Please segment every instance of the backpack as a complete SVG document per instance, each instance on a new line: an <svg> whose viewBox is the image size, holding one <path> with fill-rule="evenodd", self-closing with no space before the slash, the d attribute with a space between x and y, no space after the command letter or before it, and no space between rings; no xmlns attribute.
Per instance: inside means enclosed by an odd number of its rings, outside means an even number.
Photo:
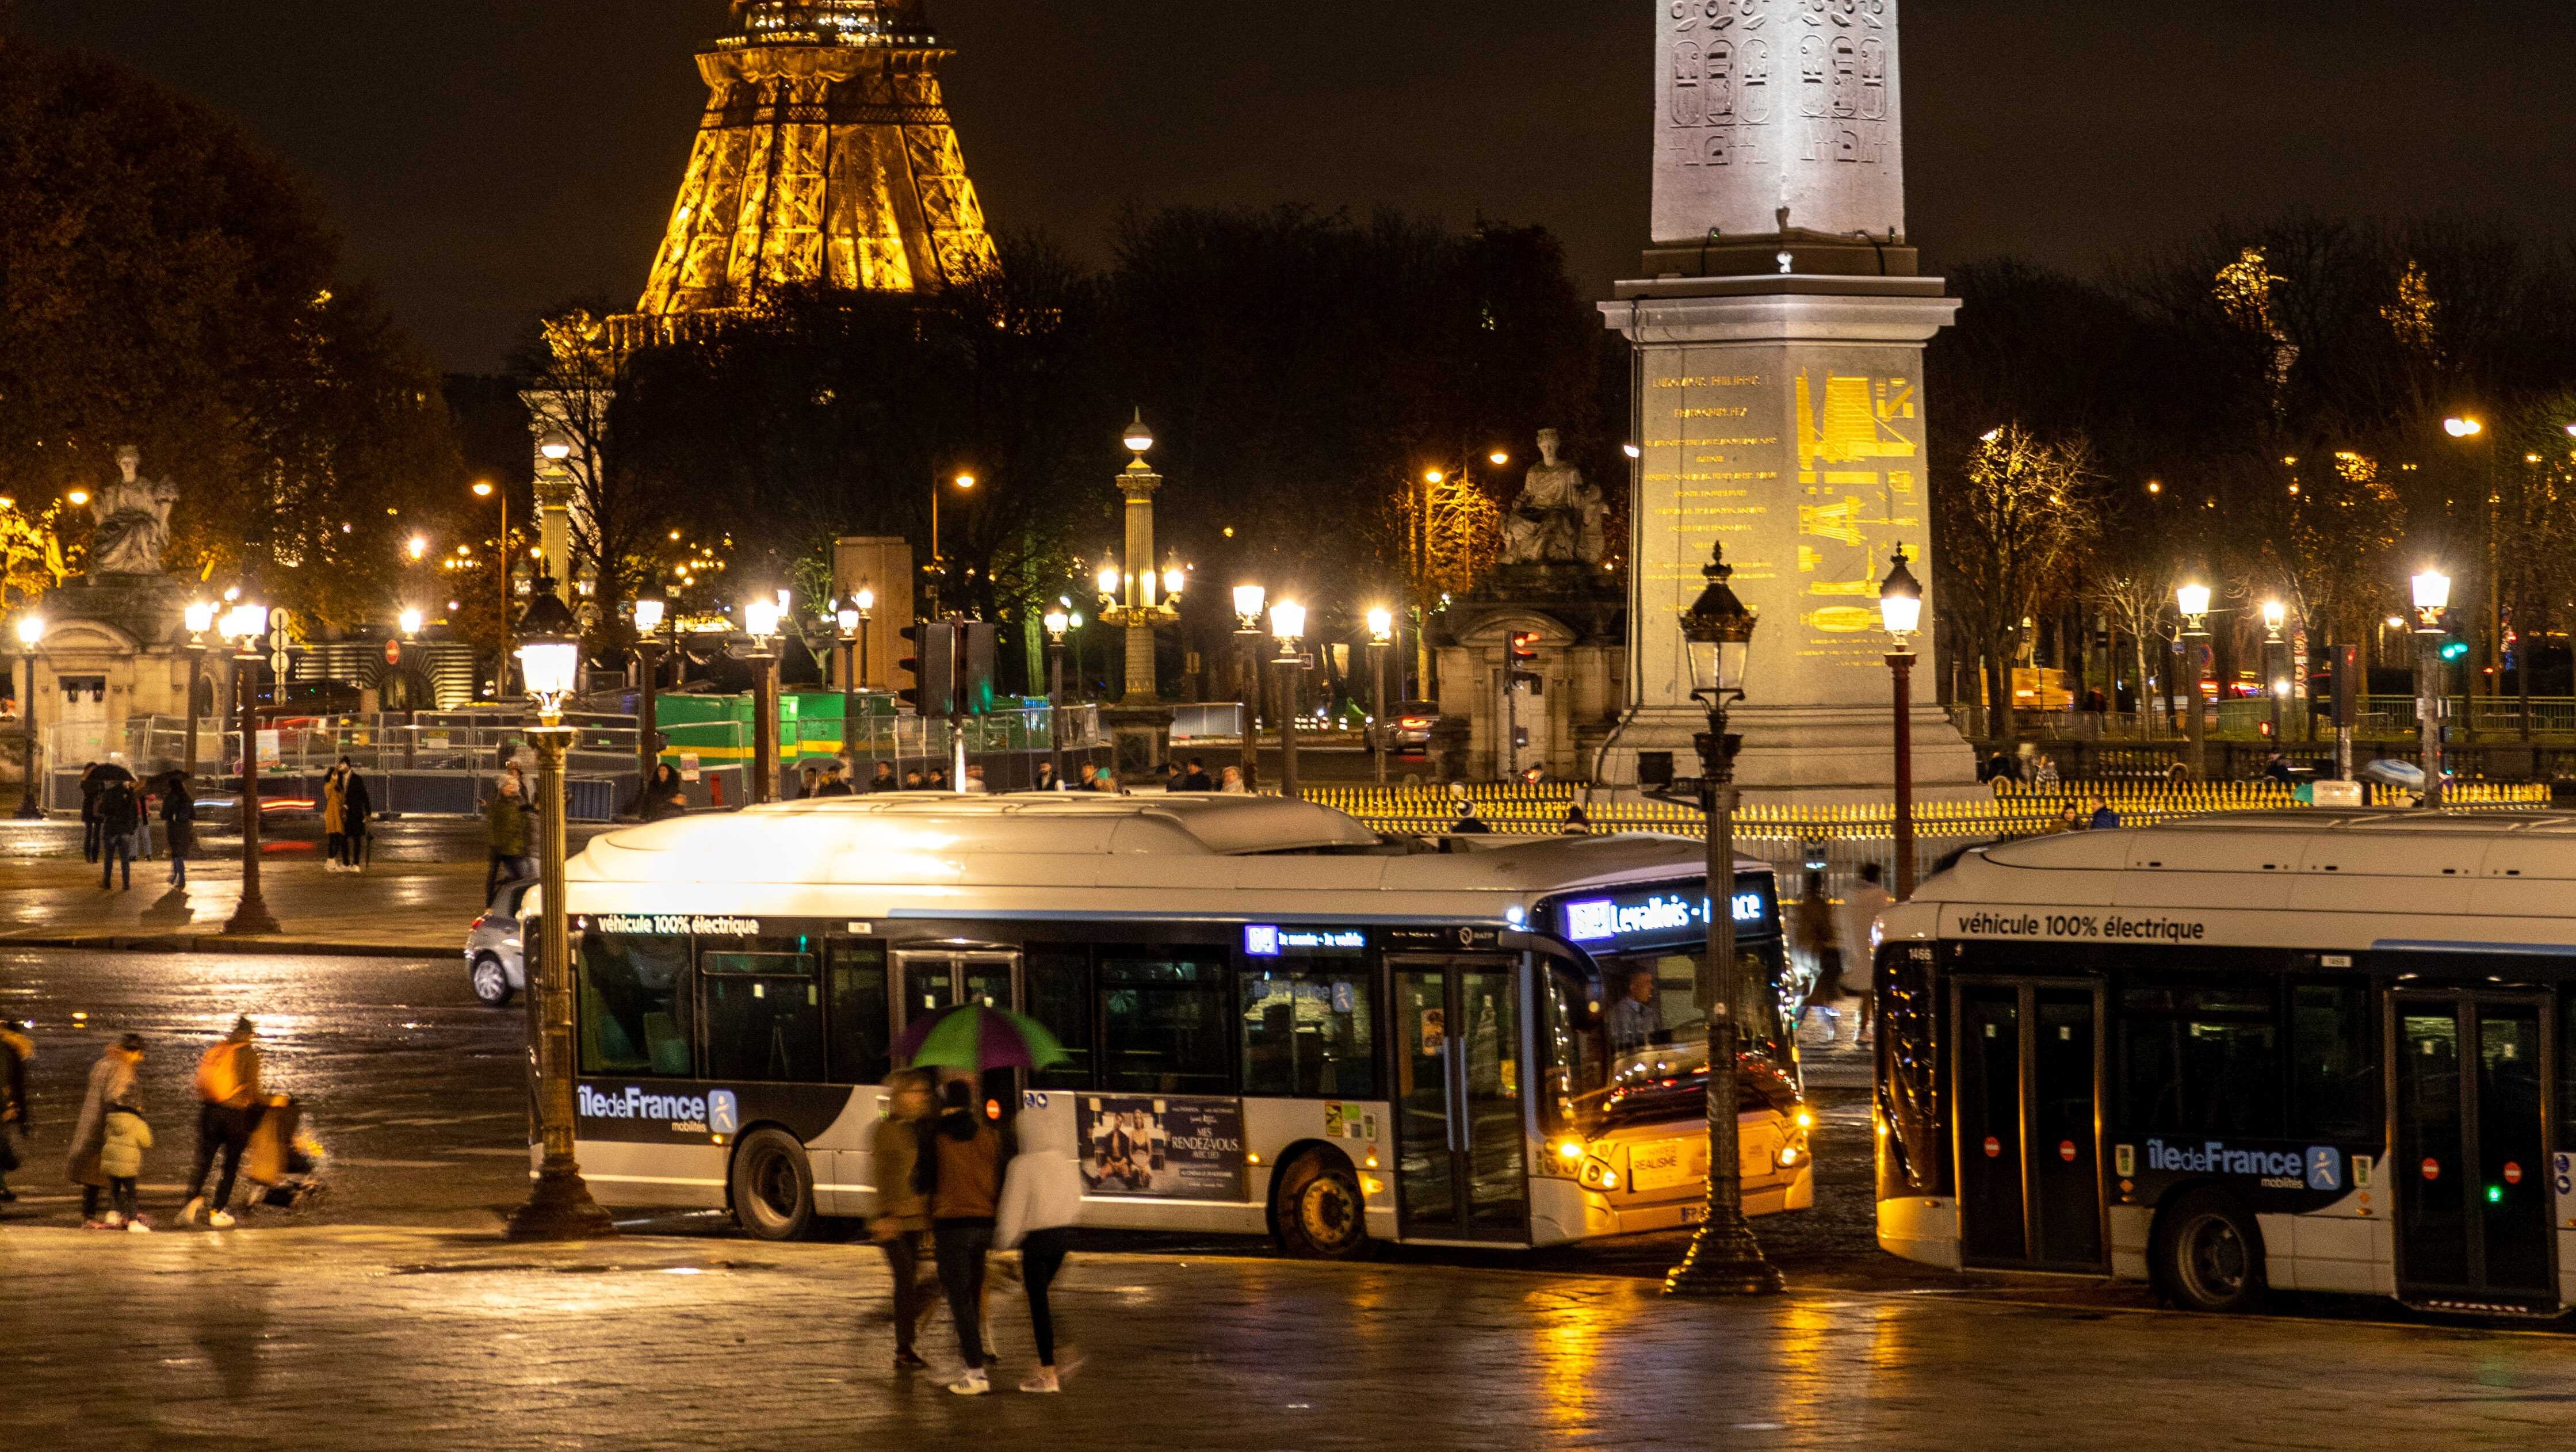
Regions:
<svg viewBox="0 0 2576 1452"><path fill-rule="evenodd" d="M195 1086L200 1099L211 1104L224 1105L243 1095L247 1088L239 1069L239 1052L245 1045L228 1041L211 1047L201 1058L195 1077Z"/></svg>

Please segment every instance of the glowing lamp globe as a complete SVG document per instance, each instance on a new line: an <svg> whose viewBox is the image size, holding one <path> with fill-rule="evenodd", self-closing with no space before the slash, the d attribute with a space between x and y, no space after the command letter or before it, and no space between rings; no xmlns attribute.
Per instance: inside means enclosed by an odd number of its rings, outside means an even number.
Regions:
<svg viewBox="0 0 2576 1452"><path fill-rule="evenodd" d="M1256 631L1266 603L1266 589L1257 583L1236 586L1233 591L1233 605L1239 621L1239 629L1247 633Z"/></svg>
<svg viewBox="0 0 2576 1452"><path fill-rule="evenodd" d="M842 607L836 614L836 620L841 632L846 635L856 635L862 620L860 610L854 605Z"/></svg>
<svg viewBox="0 0 2576 1452"><path fill-rule="evenodd" d="M742 617L745 631L756 641L764 642L777 637L781 612L775 600L770 598L756 598L743 605Z"/></svg>
<svg viewBox="0 0 2576 1452"><path fill-rule="evenodd" d="M1301 604L1283 601L1270 607L1271 634L1282 642L1294 642L1302 639L1306 629L1307 609Z"/></svg>
<svg viewBox="0 0 2576 1452"><path fill-rule="evenodd" d="M16 634L22 646L30 650L34 649L44 635L46 623L41 616L29 614L20 617L16 624Z"/></svg>
<svg viewBox="0 0 2576 1452"><path fill-rule="evenodd" d="M201 637L214 627L216 619L216 605L211 601L198 601L187 606L184 613L186 627L193 636Z"/></svg>
<svg viewBox="0 0 2576 1452"><path fill-rule="evenodd" d="M1900 546L1893 558L1893 568L1882 584L1880 599L1883 627L1900 645L1919 630L1923 608L1923 594L1920 582L1910 573L1907 556Z"/></svg>
<svg viewBox="0 0 2576 1452"><path fill-rule="evenodd" d="M1393 637L1394 617L1392 610L1382 606L1372 608L1366 612L1366 620L1372 643L1382 645L1390 643Z"/></svg>
<svg viewBox="0 0 2576 1452"><path fill-rule="evenodd" d="M1071 624L1071 618L1064 609L1050 609L1043 617L1043 626L1051 641L1060 645Z"/></svg>

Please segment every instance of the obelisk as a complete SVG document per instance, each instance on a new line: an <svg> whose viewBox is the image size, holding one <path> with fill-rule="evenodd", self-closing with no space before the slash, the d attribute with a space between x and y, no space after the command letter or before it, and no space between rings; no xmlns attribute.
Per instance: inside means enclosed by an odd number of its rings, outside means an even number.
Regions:
<svg viewBox="0 0 2576 1452"><path fill-rule="evenodd" d="M1641 280L1620 283L1602 312L1640 355L1631 437L1640 448L1631 520L1630 709L1602 758L1605 782L1648 785L1698 773L1692 734L1705 729L1678 624L1721 537L1737 594L1760 615L1738 726L1746 738L1738 776L1749 801L1884 801L1894 778L1894 704L1877 593L1900 543L1918 580L1932 582L1922 351L1958 308L1939 278L1921 277L1905 231L1897 0L1653 0L1659 55L1652 237ZM1914 672L1917 788L1937 797L1974 784L1974 754L1933 702L1934 670ZM1932 601L1916 648L1931 647Z"/></svg>

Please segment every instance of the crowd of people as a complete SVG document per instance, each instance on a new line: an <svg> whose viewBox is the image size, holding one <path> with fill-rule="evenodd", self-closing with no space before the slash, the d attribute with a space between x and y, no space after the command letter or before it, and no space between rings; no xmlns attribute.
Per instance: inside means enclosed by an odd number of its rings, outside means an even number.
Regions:
<svg viewBox="0 0 2576 1452"><path fill-rule="evenodd" d="M168 861L167 883L175 887L185 887L187 858L194 850L195 805L185 773L175 770L141 780L117 757L86 764L80 779L84 859L101 868L102 891L131 891L133 861L151 859L154 849L152 823L157 815L163 826L162 842Z"/></svg>
<svg viewBox="0 0 2576 1452"><path fill-rule="evenodd" d="M154 1227L140 1209L138 1188L146 1157L158 1142L143 1105L141 1073L148 1049L143 1034L126 1032L103 1051L91 1068L67 1153L66 1180L80 1191L82 1224L87 1229L147 1233ZM194 1167L180 1221L228 1230L238 1223L230 1207L243 1159L274 1103L262 1084L256 1025L246 1015L200 1057L194 1083L198 1114ZM34 1110L27 1083L27 1066L37 1053L31 1029L23 1020L0 1023L0 1204L17 1200L5 1177L24 1166L19 1147L32 1137ZM216 1176L211 1197L206 1188L210 1175Z"/></svg>

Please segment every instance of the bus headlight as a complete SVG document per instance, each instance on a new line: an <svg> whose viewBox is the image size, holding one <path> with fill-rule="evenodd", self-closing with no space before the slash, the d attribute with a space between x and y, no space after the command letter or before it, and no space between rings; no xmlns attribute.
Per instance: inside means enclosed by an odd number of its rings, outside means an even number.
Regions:
<svg viewBox="0 0 2576 1452"><path fill-rule="evenodd" d="M1780 1166L1784 1168L1794 1167L1798 1163L1801 1153L1797 1146L1792 1145L1783 1148L1778 1152L1777 1159Z"/></svg>

